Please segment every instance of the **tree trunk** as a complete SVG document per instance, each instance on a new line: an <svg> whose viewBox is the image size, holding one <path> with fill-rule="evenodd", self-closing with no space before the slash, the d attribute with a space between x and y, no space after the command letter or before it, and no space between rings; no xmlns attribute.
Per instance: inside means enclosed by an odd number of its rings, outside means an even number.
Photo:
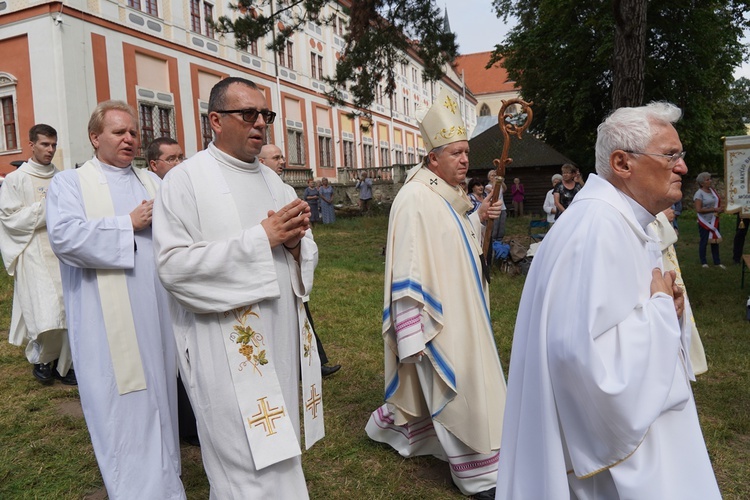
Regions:
<svg viewBox="0 0 750 500"><path fill-rule="evenodd" d="M647 0L613 0L613 5L615 24L614 58L612 98L613 109L625 106L638 106L643 104L644 88L644 80L647 13Z"/></svg>

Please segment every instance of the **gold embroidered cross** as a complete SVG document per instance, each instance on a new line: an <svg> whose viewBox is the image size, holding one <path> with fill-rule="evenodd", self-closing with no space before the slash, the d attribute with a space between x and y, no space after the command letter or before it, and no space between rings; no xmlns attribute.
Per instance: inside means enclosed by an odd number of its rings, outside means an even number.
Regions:
<svg viewBox="0 0 750 500"><path fill-rule="evenodd" d="M317 391L316 384L311 384L311 394L310 398L306 403L306 409L312 413L312 417L317 418L318 409L318 405L321 404L322 400L321 395Z"/></svg>
<svg viewBox="0 0 750 500"><path fill-rule="evenodd" d="M457 106L457 102L453 100L450 96L446 96L445 102L444 103L444 107L449 110L452 114L456 114Z"/></svg>
<svg viewBox="0 0 750 500"><path fill-rule="evenodd" d="M247 419L250 426L255 426L262 425L267 434L265 436L270 436L276 433L274 421L286 415L283 407L279 408L280 407L270 408L266 400L267 400L267 396L262 398L258 399L259 405L259 412Z"/></svg>

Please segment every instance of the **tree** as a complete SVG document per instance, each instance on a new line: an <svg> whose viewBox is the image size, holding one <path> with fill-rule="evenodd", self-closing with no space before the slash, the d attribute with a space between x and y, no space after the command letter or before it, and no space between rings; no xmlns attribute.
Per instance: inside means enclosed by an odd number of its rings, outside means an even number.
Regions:
<svg viewBox="0 0 750 500"><path fill-rule="evenodd" d="M639 105L643 102L646 34L646 14L647 0L613 0L613 12L615 24L613 81L612 103L614 108Z"/></svg>
<svg viewBox="0 0 750 500"><path fill-rule="evenodd" d="M667 100L683 108L684 116L678 127L683 145L689 152L688 161L691 171L720 171L722 163L721 137L737 130L741 124L736 120L727 120L732 72L741 62L747 50L740 41L748 22L743 16L748 10L749 0L652 0L645 4L645 44L642 79L643 95L638 99L638 62L627 58L624 47L614 40L619 29L624 42L628 36L637 37L639 27L629 25L628 16L637 18L637 9L644 0L614 0L610 2L579 2L575 0L492 0L500 17L514 16L519 22L503 43L496 46L495 61L502 58L511 78L518 82L525 99L535 101L535 119L534 131L583 167L592 170L596 127L612 109L613 98L617 94L618 104L637 105L655 100Z"/></svg>
<svg viewBox="0 0 750 500"><path fill-rule="evenodd" d="M395 92L397 71L400 64L406 62L405 53L410 52L420 59L424 67L423 76L424 80L438 80L444 75L443 68L455 58L458 49L454 34L443 31L443 18L433 0L359 0L350 2L321 0L238 0L236 4L229 4L237 15L234 19L223 15L216 23L217 32L234 34L236 47L244 50L252 42L272 33L274 38L267 48L278 52L284 48L288 39L296 32L303 30L308 21L327 26L338 22L336 12L342 12L350 17L348 30L343 37L345 45L337 62L335 74L324 79L331 88L326 94L331 104L342 104L347 101L346 95L347 89L352 94L351 103L365 115L374 101L377 84L384 83L384 93L389 96Z"/></svg>

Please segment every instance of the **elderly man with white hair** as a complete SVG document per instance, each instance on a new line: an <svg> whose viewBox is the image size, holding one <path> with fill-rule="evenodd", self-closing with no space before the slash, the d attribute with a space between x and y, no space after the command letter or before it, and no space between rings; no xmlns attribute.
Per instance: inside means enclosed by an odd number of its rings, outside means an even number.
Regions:
<svg viewBox="0 0 750 500"><path fill-rule="evenodd" d="M701 432L690 382L694 377L689 355L691 329L682 318L684 305L682 291L675 283L674 271L664 272L660 243L650 223L682 196L681 179L687 172L682 145L673 124L682 116L679 108L667 103L652 103L647 106L617 109L599 126L596 148L596 175L592 175L567 209L571 214L559 219L536 253L521 298L514 335L497 488L497 499L719 499L720 494Z"/></svg>

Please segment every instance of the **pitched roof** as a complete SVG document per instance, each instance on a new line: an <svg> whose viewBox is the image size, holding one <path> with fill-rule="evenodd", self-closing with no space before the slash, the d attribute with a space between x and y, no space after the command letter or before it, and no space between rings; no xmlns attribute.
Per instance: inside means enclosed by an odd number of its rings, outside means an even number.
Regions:
<svg viewBox="0 0 750 500"><path fill-rule="evenodd" d="M489 69L484 69L490 59L492 52L488 51L458 56L455 60L454 64L456 68L456 73L460 75L463 69L466 83L474 95L490 94L501 92L518 91L519 89L515 87L515 82L510 80L506 70L501 66L501 62L497 62Z"/></svg>
<svg viewBox="0 0 750 500"><path fill-rule="evenodd" d="M516 168L552 166L560 166L566 163L575 163L541 140L528 133L523 135L521 140L512 137L508 156L514 160L509 167ZM488 128L469 140L471 153L469 170L481 170L493 168L493 160L501 157L504 141L503 135L497 124L497 119L493 117L496 125Z"/></svg>

